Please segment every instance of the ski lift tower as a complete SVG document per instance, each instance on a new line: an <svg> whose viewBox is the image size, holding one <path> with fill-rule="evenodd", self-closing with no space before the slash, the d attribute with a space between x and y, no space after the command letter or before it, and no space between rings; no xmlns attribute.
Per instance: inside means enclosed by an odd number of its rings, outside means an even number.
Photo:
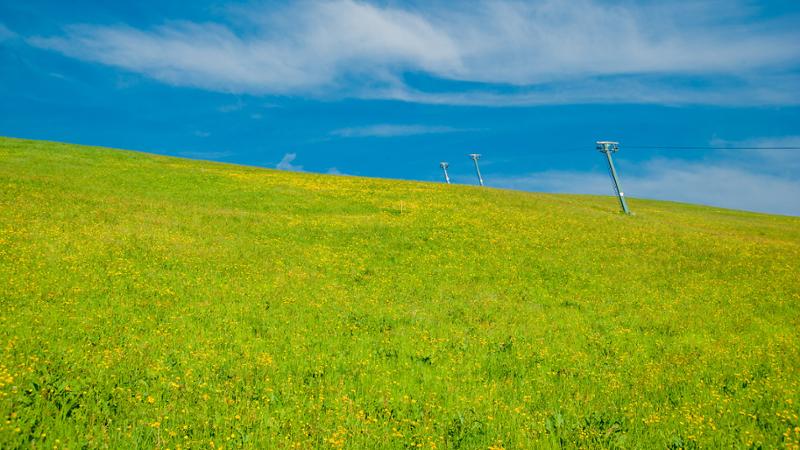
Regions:
<svg viewBox="0 0 800 450"><path fill-rule="evenodd" d="M480 186L484 187L484 181L482 177L479 169L478 160L481 156L480 154L475 153L467 155L473 160L475 166Z"/></svg>
<svg viewBox="0 0 800 450"><path fill-rule="evenodd" d="M451 181L447 170L449 166L450 165L446 162L442 161L441 163L440 161L440 166L442 169L444 173L445 180L447 184L451 184Z"/></svg>
<svg viewBox="0 0 800 450"><path fill-rule="evenodd" d="M611 141L597 141L596 146L597 150L605 154L608 162L610 175L612 179L614 189L618 197L622 209L625 214L631 214L625 199L613 162L611 154L617 152L619 148L619 143Z"/></svg>

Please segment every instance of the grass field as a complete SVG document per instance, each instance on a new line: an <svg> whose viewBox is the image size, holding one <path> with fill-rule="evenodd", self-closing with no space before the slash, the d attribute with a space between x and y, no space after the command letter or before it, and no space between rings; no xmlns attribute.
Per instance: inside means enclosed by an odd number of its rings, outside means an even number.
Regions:
<svg viewBox="0 0 800 450"><path fill-rule="evenodd" d="M799 448L800 431L800 219L654 201L630 200L635 217L622 216L613 197L536 194L461 186L285 172L70 145L0 138L0 447L71 448L559 448Z"/></svg>

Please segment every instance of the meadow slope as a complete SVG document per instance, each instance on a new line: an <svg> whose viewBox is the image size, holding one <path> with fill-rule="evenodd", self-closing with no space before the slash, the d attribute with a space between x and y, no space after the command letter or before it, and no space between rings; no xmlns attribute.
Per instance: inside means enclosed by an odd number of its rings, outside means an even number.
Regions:
<svg viewBox="0 0 800 450"><path fill-rule="evenodd" d="M73 448L503 448L613 447L634 448L797 448L800 437L800 219L656 201L630 200L635 217L622 216L613 197L536 194L462 186L285 172L72 145L0 138L0 447Z"/></svg>

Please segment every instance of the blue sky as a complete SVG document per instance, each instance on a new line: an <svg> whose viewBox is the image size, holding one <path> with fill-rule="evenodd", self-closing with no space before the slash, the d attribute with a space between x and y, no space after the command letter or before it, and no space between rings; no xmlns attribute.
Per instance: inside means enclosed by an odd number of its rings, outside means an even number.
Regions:
<svg viewBox="0 0 800 450"><path fill-rule="evenodd" d="M98 145L284 169L434 181L442 181L438 161L448 160L454 183L476 184L467 153L482 153L481 168L488 186L540 191L611 194L611 187L601 155L594 150L594 140L621 141L617 161L628 196L673 200L800 216L800 150L733 150L737 147L800 147L800 1L618 1L576 0L456 2L435 1L183 2L0 1L0 135ZM665 150L632 148L646 146L711 146L706 150Z"/></svg>

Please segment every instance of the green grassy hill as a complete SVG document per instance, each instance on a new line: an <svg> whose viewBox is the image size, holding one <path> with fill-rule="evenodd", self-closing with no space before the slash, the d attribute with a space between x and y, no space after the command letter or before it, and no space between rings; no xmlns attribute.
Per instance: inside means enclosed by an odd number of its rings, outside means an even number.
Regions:
<svg viewBox="0 0 800 450"><path fill-rule="evenodd" d="M798 447L800 436L800 219L654 201L630 200L635 217L622 216L613 197L537 194L462 186L286 172L55 143L0 138L0 447L5 448L320 448L502 448L583 447L665 448Z"/></svg>

